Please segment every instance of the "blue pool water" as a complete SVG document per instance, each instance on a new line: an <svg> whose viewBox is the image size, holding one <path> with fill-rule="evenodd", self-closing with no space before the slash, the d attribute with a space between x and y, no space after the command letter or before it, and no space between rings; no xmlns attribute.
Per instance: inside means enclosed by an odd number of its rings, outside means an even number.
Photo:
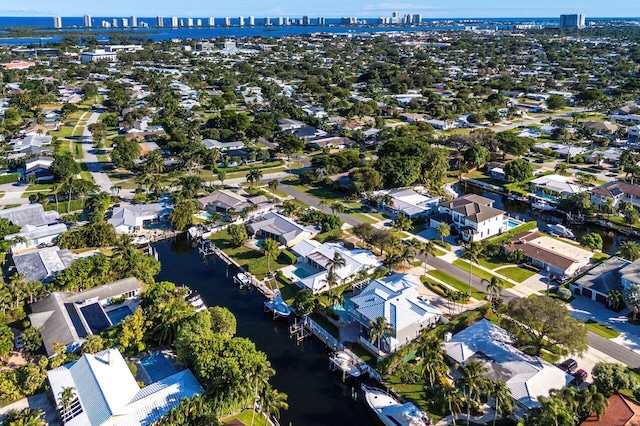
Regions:
<svg viewBox="0 0 640 426"><path fill-rule="evenodd" d="M205 212L201 214L202 217L207 218L207 219L211 217L213 215L209 212Z"/></svg>
<svg viewBox="0 0 640 426"><path fill-rule="evenodd" d="M161 222L145 225L144 228L147 229L151 229L149 230L156 229L163 230L172 228L171 227L171 223L167 221L163 221L165 222Z"/></svg>
<svg viewBox="0 0 640 426"><path fill-rule="evenodd" d="M315 270L309 266L305 265L298 265L292 272L294 275L300 279L304 279L308 277L317 273L319 272Z"/></svg>
<svg viewBox="0 0 640 426"><path fill-rule="evenodd" d="M555 203L559 200L557 198L550 195L546 194L542 192L536 192L535 194L537 198L550 202Z"/></svg>
<svg viewBox="0 0 640 426"><path fill-rule="evenodd" d="M112 324L115 325L119 324L123 319L132 314L132 313L129 307L125 306L124 306L117 309L111 311L106 314L109 318Z"/></svg>
<svg viewBox="0 0 640 426"><path fill-rule="evenodd" d="M508 219L504 221L504 222L509 230L514 228L520 225L521 223L518 222L510 219Z"/></svg>
<svg viewBox="0 0 640 426"><path fill-rule="evenodd" d="M140 360L140 363L153 382L156 382L172 375L177 372L161 352L156 352Z"/></svg>

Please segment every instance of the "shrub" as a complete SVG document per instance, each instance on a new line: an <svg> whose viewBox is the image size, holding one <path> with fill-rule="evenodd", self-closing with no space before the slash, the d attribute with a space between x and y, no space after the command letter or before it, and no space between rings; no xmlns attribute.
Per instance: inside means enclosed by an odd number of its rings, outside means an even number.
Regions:
<svg viewBox="0 0 640 426"><path fill-rule="evenodd" d="M557 290L557 294L559 298L565 301L567 301L572 297L572 293L571 292L568 288L564 287L562 287Z"/></svg>
<svg viewBox="0 0 640 426"><path fill-rule="evenodd" d="M297 262L297 258L294 254L287 250L282 250L277 258L284 263L288 263L292 265L296 263Z"/></svg>
<svg viewBox="0 0 640 426"><path fill-rule="evenodd" d="M443 247L448 250L451 250L451 245L447 242L442 241L438 239L433 239L432 242L437 245Z"/></svg>
<svg viewBox="0 0 640 426"><path fill-rule="evenodd" d="M0 184L14 183L18 181L20 176L19 172L14 174L0 175Z"/></svg>

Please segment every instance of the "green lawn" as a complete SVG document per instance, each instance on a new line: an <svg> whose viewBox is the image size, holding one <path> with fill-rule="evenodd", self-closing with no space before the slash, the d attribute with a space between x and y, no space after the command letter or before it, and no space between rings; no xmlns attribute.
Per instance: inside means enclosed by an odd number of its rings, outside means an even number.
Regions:
<svg viewBox="0 0 640 426"><path fill-rule="evenodd" d="M260 251L251 249L245 246L237 247L233 247L231 243L231 237L226 230L213 234L210 238L216 245L258 279L262 279L268 274L267 259ZM281 263L280 258L271 261L271 270L274 271L288 265L290 263Z"/></svg>
<svg viewBox="0 0 640 426"><path fill-rule="evenodd" d="M437 270L427 271L427 274L432 276L462 292L469 293L469 284L461 281L441 271ZM487 294L472 287L471 288L471 297L477 300L484 300Z"/></svg>
<svg viewBox="0 0 640 426"><path fill-rule="evenodd" d="M362 222L370 224L374 224L378 222L379 221L366 215L361 213L357 213L353 212L355 213L350 213L350 216L352 216L357 219L362 221Z"/></svg>
<svg viewBox="0 0 640 426"><path fill-rule="evenodd" d="M526 267L513 266L513 267L504 268L497 271L496 272L500 274L517 282L521 283L534 275L538 272L536 270Z"/></svg>
<svg viewBox="0 0 640 426"><path fill-rule="evenodd" d="M110 162L110 160L109 155L105 154L98 154L97 157L99 162L105 163Z"/></svg>
<svg viewBox="0 0 640 426"><path fill-rule="evenodd" d="M343 344L363 361L372 366L375 366L377 363L376 359L373 356L368 350L364 348L361 344L353 342L346 342Z"/></svg>
<svg viewBox="0 0 640 426"><path fill-rule="evenodd" d="M498 260L480 258L478 262L480 265L488 269L492 270L504 265L506 264Z"/></svg>
<svg viewBox="0 0 640 426"><path fill-rule="evenodd" d="M314 320L317 324L330 334L337 339L339 338L339 329L325 317L319 313L315 312L308 316Z"/></svg>
<svg viewBox="0 0 640 426"><path fill-rule="evenodd" d="M494 276L494 275L479 268L475 264L472 269L469 263L461 259L458 259L453 262L453 265L467 272L471 271L473 275L481 279L486 279L484 280L490 281Z"/></svg>
<svg viewBox="0 0 640 426"><path fill-rule="evenodd" d="M597 322L592 320L588 320L585 324L585 327L589 330L605 338L610 339L620 336L619 332Z"/></svg>
<svg viewBox="0 0 640 426"><path fill-rule="evenodd" d="M403 380L399 377L395 375L389 375L386 380L386 384L390 387L405 400L412 402L418 406L419 408L428 413L430 418L436 422L445 417L446 413L434 412L431 406L430 401L426 396L424 383L419 382L415 384L411 384L403 383Z"/></svg>

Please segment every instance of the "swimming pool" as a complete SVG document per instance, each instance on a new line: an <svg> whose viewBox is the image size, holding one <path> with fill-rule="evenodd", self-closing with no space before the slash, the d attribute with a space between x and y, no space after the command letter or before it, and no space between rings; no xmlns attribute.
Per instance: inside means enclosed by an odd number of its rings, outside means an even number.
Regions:
<svg viewBox="0 0 640 426"><path fill-rule="evenodd" d="M304 279L317 273L319 272L315 270L311 267L307 265L301 264L291 271L296 277L300 279Z"/></svg>
<svg viewBox="0 0 640 426"><path fill-rule="evenodd" d="M107 316L108 316L112 324L112 325L116 325L120 323L123 319L132 314L131 310L128 306L124 306L108 312L107 311Z"/></svg>
<svg viewBox="0 0 640 426"><path fill-rule="evenodd" d="M519 222L511 219L508 219L504 221L504 225L506 226L508 230L510 230L522 224L522 223Z"/></svg>
<svg viewBox="0 0 640 426"><path fill-rule="evenodd" d="M156 382L172 375L177 372L161 352L156 352L140 360L140 363L152 381L152 382Z"/></svg>

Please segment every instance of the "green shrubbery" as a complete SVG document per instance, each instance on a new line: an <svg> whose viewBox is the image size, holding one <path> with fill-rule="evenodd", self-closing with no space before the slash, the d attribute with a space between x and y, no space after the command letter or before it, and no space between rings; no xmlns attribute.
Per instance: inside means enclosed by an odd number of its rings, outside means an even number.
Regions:
<svg viewBox="0 0 640 426"><path fill-rule="evenodd" d="M0 175L0 184L5 184L18 182L20 175L19 173L13 173L15 174Z"/></svg>

